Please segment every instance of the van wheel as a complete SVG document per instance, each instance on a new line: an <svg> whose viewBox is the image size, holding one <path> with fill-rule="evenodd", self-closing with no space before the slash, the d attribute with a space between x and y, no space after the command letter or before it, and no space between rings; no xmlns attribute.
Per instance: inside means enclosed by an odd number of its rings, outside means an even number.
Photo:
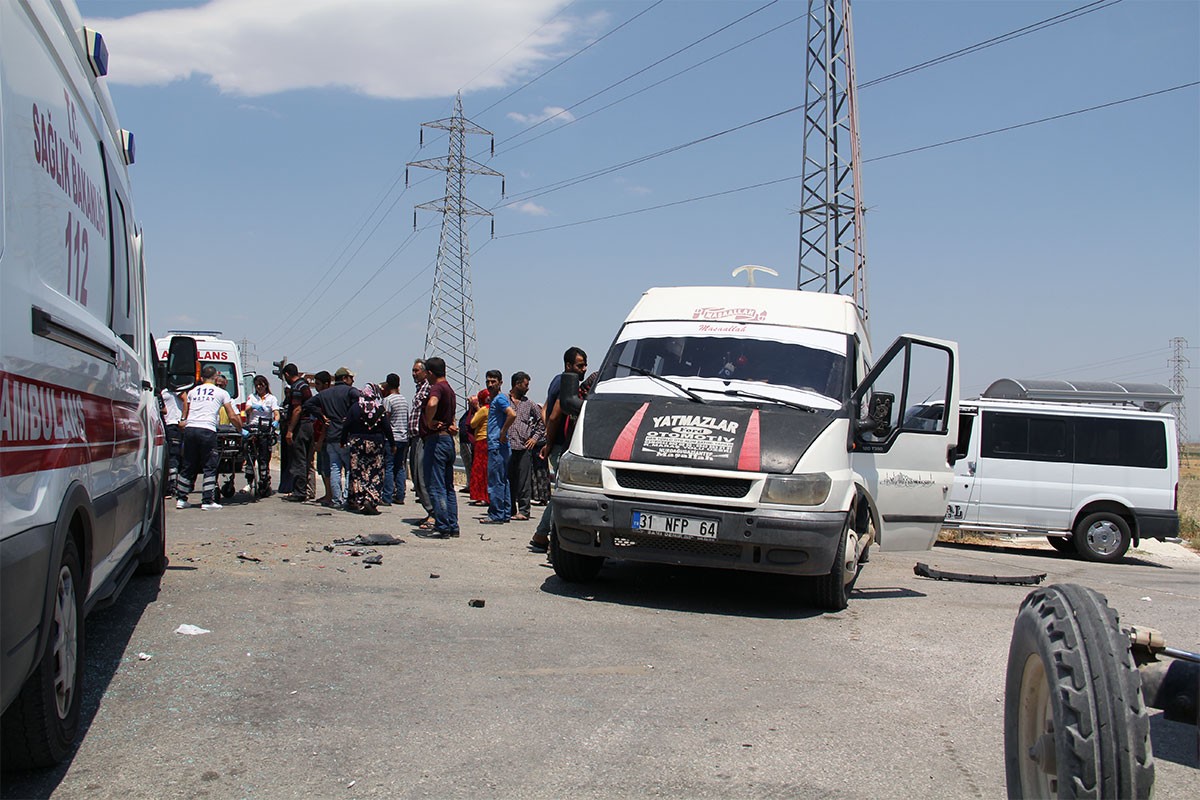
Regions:
<svg viewBox="0 0 1200 800"><path fill-rule="evenodd" d="M1077 552L1086 560L1097 562L1114 563L1120 560L1126 553L1131 543L1131 533L1128 525L1123 518L1111 512L1096 512L1081 519L1075 528L1073 538Z"/></svg>
<svg viewBox="0 0 1200 800"><path fill-rule="evenodd" d="M164 506L166 501L157 498L155 510L150 523L150 539L141 554L137 571L137 575L156 576L163 575L168 564L166 550L165 519Z"/></svg>
<svg viewBox="0 0 1200 800"><path fill-rule="evenodd" d="M1053 548L1058 551L1064 553L1072 554L1076 553L1076 546L1072 536L1047 536L1048 541Z"/></svg>
<svg viewBox="0 0 1200 800"><path fill-rule="evenodd" d="M808 579L814 602L818 608L830 611L842 611L848 606L850 594L861 571L861 563L856 556L858 536L847 521L847 526L840 539L831 574Z"/></svg>
<svg viewBox="0 0 1200 800"><path fill-rule="evenodd" d="M34 671L25 683L0 722L5 769L28 769L51 766L63 760L71 750L79 725L84 657L84 593L79 556L74 539L69 537L65 545L57 576L57 584L52 600L53 606L46 646Z"/></svg>
<svg viewBox="0 0 1200 800"><path fill-rule="evenodd" d="M1154 776L1148 715L1141 694L1141 682L1126 638L1118 629L1118 618L1102 595L1076 584L1041 587L1025 597L1015 622L1007 665L1004 706L1004 761L1009 798L1149 797Z"/></svg>
<svg viewBox="0 0 1200 800"><path fill-rule="evenodd" d="M558 577L567 583L585 583L594 579L603 565L604 557L577 554L563 549L559 544L560 538L555 530L550 537L550 557L555 572Z"/></svg>

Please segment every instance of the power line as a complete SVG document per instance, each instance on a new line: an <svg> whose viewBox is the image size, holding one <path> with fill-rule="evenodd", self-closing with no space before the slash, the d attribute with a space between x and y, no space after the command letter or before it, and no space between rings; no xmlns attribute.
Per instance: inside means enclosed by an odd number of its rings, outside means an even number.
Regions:
<svg viewBox="0 0 1200 800"><path fill-rule="evenodd" d="M993 46L1084 15L1113 5L1123 0L1097 0L1097 1L958 50L911 66L867 82L860 88L877 84ZM503 207L589 180L707 141L802 109L802 104L714 134L653 153L636 159L547 185L515 195L510 202L497 207ZM608 108L725 54L755 39L791 24L808 15L801 15L749 40L640 90L580 117L576 121ZM568 123L502 151L501 155L566 127ZM502 144L521 134L501 141ZM591 97L570 107L574 108Z"/></svg>
<svg viewBox="0 0 1200 800"><path fill-rule="evenodd" d="M519 47L575 5L579 0L572 0L534 30L532 31L503 54L486 67L481 70L458 89L460 93L476 80L494 67L506 58Z"/></svg>
<svg viewBox="0 0 1200 800"><path fill-rule="evenodd" d="M699 38L667 55L561 110L554 114L539 121L535 124L504 139L499 143L502 145L514 139L525 135L546 123L558 117L640 75L694 47L776 4L780 0L770 0L769 2Z"/></svg>
<svg viewBox="0 0 1200 800"><path fill-rule="evenodd" d="M1064 113L970 135L872 158L866 159L864 163L879 161L984 137L1061 119L1123 104L1200 85L1200 81L1193 81L1164 89Z"/></svg>
<svg viewBox="0 0 1200 800"><path fill-rule="evenodd" d="M665 0L656 0L652 4L627 20L537 75L479 112L481 116L555 70L564 65L617 32L624 28L661 4Z"/></svg>
<svg viewBox="0 0 1200 800"><path fill-rule="evenodd" d="M1096 1L1014 30L882 76L863 83L858 88L863 89L971 54L1074 19L1109 7L1123 0L1096 0Z"/></svg>
<svg viewBox="0 0 1200 800"><path fill-rule="evenodd" d="M1083 109L954 139L873 158L865 159L863 164L910 154L983 137L1106 108L1198 85L1200 80L1125 99L1102 104ZM495 237L501 239L592 223L652 211L786 182L803 179L803 175L799 174L648 207L567 223L505 234ZM506 206L543 194L599 176L580 176L568 184L501 205ZM657 153L604 170L603 174L657 157ZM737 129L730 129L706 138L712 138ZM697 141L671 149L680 149L703 140ZM790 109L773 116L781 115L796 109Z"/></svg>
<svg viewBox="0 0 1200 800"><path fill-rule="evenodd" d="M587 118L610 108L713 61L781 29L806 18L807 14L801 14L786 21L674 73L589 112L578 116L538 135L500 151L497 155L503 155L577 123Z"/></svg>

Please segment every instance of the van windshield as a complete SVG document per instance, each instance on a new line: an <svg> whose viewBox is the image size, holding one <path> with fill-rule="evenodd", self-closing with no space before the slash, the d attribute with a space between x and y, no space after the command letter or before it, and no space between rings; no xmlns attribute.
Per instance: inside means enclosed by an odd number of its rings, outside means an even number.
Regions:
<svg viewBox="0 0 1200 800"><path fill-rule="evenodd" d="M627 377L638 373L622 365L628 365L655 375L678 379L699 378L787 387L810 392L841 402L846 390L846 368L849 343L846 335L825 331L746 324L731 325L696 322L643 322L626 324L605 359L598 380Z"/></svg>

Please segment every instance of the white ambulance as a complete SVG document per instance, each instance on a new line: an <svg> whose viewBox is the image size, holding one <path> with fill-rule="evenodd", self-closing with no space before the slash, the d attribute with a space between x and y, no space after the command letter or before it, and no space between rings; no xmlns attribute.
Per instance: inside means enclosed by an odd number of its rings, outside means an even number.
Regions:
<svg viewBox="0 0 1200 800"><path fill-rule="evenodd" d="M73 3L56 0L0 0L0 688L3 767L48 766L69 754L78 730L84 668L84 620L90 609L114 599L136 570L160 575L166 566L163 506L164 430L155 390L155 351L147 322L142 234L133 217L127 168L134 156L133 136L120 128L104 82L109 57L102 36L84 25ZM185 380L194 370L194 351L182 337L173 356Z"/></svg>
<svg viewBox="0 0 1200 800"><path fill-rule="evenodd" d="M190 337L196 341L198 358L197 370L210 365L228 380L227 390L235 407L241 412L253 386L252 381L246 381L253 375L243 375L240 350L236 342L222 338L222 331L202 331L169 330L168 335L157 340L158 358L166 360L172 338L179 336Z"/></svg>
<svg viewBox="0 0 1200 800"><path fill-rule="evenodd" d="M932 546L942 522L958 426L958 357L955 343L913 336L899 337L874 366L866 326L852 298L839 295L750 287L679 287L649 289L624 321L580 410L569 448L560 461L553 507L552 563L558 576L570 582L595 578L606 558L714 567L791 575L819 607L843 609L873 540L885 550L925 550ZM937 419L912 426L900 411L930 398L943 404ZM571 373L563 373L566 396L570 396Z"/></svg>

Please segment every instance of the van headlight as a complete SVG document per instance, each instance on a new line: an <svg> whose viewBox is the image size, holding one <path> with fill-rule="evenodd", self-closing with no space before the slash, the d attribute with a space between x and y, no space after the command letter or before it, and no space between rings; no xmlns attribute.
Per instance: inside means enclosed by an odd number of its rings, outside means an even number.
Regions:
<svg viewBox="0 0 1200 800"><path fill-rule="evenodd" d="M829 496L832 481L829 475L825 473L805 474L767 477L762 494L762 500L766 502L789 505L814 506L823 504Z"/></svg>
<svg viewBox="0 0 1200 800"><path fill-rule="evenodd" d="M560 484L594 488L600 488L602 484L601 462L597 460L575 455L568 452L561 457L558 467L557 478Z"/></svg>

